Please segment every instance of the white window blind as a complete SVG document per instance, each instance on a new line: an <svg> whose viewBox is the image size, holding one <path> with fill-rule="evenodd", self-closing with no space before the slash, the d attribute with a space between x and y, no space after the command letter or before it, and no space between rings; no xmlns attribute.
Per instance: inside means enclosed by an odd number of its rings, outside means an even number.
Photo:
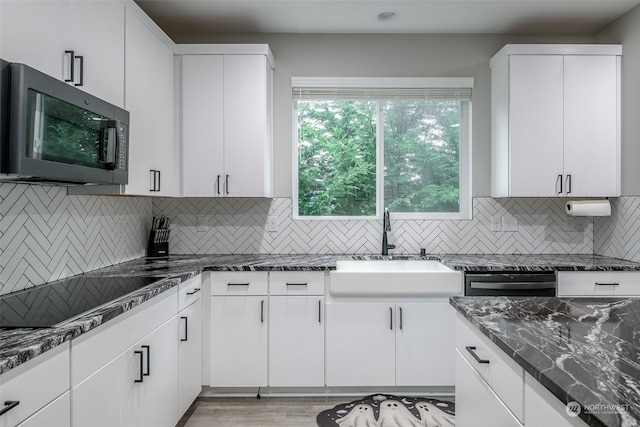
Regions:
<svg viewBox="0 0 640 427"><path fill-rule="evenodd" d="M413 99L443 99L467 101L471 100L474 78L322 78L292 77L292 94L294 99L301 100L377 100L400 99L408 100Z"/></svg>

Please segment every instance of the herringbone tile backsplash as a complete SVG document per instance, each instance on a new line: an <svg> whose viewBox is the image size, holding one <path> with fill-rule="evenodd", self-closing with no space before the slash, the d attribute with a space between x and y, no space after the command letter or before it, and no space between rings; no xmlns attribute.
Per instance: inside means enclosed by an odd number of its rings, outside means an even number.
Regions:
<svg viewBox="0 0 640 427"><path fill-rule="evenodd" d="M65 187L0 183L0 295L143 256L146 250L146 241L152 217L152 201L147 198L91 196L67 196ZM122 236L116 234L118 221L123 221Z"/></svg>
<svg viewBox="0 0 640 427"><path fill-rule="evenodd" d="M249 253L300 254L357 254L380 253L382 224L380 220L331 221L305 220L292 220L292 198L262 199L180 199L154 198L154 215L168 215L172 220L172 232L170 242L170 252L176 254L244 254ZM396 245L395 254L417 254L422 247L429 253L470 254L493 253L503 254L520 253L545 254L593 254L593 221L589 221L583 232L565 232L564 199L505 199L475 198L473 202L473 219L452 221L416 220L393 220L389 241ZM491 217L511 214L519 220L518 232L491 232ZM274 233L267 232L267 220L270 215L278 217L279 231ZM197 225L198 216L207 218L208 230L198 232Z"/></svg>
<svg viewBox="0 0 640 427"><path fill-rule="evenodd" d="M611 208L612 212L610 217L606 217L596 218L594 226L595 230L594 235L594 249L597 254L640 262L640 197L619 197L621 198L611 199Z"/></svg>

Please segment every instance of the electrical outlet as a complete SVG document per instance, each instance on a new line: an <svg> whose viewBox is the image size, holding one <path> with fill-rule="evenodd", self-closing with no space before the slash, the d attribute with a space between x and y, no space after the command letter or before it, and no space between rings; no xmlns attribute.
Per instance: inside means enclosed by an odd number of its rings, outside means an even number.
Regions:
<svg viewBox="0 0 640 427"><path fill-rule="evenodd" d="M517 232L518 230L518 221L516 217L509 214L502 216L502 231L507 232Z"/></svg>
<svg viewBox="0 0 640 427"><path fill-rule="evenodd" d="M208 219L206 215L198 215L197 218L197 232L207 232L208 230Z"/></svg>
<svg viewBox="0 0 640 427"><path fill-rule="evenodd" d="M502 231L502 226L501 217L499 216L492 216L491 219L491 231L494 232L498 232Z"/></svg>
<svg viewBox="0 0 640 427"><path fill-rule="evenodd" d="M126 226L126 221L123 219L119 219L117 220L116 229L116 237L123 237L125 236Z"/></svg>
<svg viewBox="0 0 640 427"><path fill-rule="evenodd" d="M269 216L268 219L268 232L278 232L279 226L278 221L278 217L276 216Z"/></svg>
<svg viewBox="0 0 640 427"><path fill-rule="evenodd" d="M569 217L569 216L565 218L564 228L563 226L564 231L571 232L584 232L586 227L589 223L590 219L586 217Z"/></svg>

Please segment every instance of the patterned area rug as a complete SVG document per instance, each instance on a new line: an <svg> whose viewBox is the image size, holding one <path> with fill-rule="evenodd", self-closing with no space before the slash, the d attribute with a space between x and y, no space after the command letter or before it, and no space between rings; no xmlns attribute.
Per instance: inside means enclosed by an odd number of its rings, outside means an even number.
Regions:
<svg viewBox="0 0 640 427"><path fill-rule="evenodd" d="M455 403L422 397L407 397L382 394L375 394L351 402L338 405L331 409L321 412L317 417L317 426L322 427L451 427L455 426Z"/></svg>

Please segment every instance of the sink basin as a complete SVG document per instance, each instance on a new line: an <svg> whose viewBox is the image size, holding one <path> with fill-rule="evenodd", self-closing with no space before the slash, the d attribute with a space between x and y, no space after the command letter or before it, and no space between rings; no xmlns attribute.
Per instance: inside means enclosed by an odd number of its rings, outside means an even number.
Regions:
<svg viewBox="0 0 640 427"><path fill-rule="evenodd" d="M439 262L434 260L338 260L336 270L330 272L330 278L329 289L332 296L356 297L381 296L394 297L413 296L418 297L459 295L462 291L462 276L461 272L453 270Z"/></svg>

